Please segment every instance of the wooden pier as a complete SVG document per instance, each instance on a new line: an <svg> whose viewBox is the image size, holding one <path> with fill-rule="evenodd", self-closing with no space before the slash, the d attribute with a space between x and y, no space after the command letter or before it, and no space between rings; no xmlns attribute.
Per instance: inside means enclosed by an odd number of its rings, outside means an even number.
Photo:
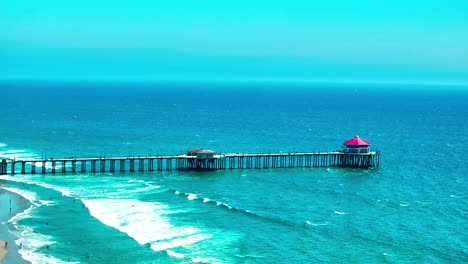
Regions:
<svg viewBox="0 0 468 264"><path fill-rule="evenodd" d="M13 174L35 174L58 173L90 173L119 172L170 171L174 170L183 171L201 171L247 169L305 168L329 167L352 168L361 168L365 169L378 167L380 152L356 153L338 152L281 153L245 154L218 154L206 156L179 155L171 156L117 157L79 158L37 159L4 159L0 161L0 175Z"/></svg>

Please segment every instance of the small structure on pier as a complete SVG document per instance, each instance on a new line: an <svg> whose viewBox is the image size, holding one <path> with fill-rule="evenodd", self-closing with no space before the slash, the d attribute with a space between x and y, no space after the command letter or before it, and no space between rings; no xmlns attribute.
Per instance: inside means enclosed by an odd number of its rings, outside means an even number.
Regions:
<svg viewBox="0 0 468 264"><path fill-rule="evenodd" d="M196 156L198 157L196 158L203 159L210 159L215 157L216 152L215 152L211 150L203 150L199 152L198 152Z"/></svg>
<svg viewBox="0 0 468 264"><path fill-rule="evenodd" d="M368 141L364 140L357 135L353 138L348 140L343 143L343 152L346 153L368 153L370 152L369 148L371 144Z"/></svg>
<svg viewBox="0 0 468 264"><path fill-rule="evenodd" d="M208 159L215 158L216 152L211 150L206 150L199 148L192 148L187 151L187 156L194 157L196 157L200 159Z"/></svg>
<svg viewBox="0 0 468 264"><path fill-rule="evenodd" d="M188 150L187 151L187 156L197 156L197 152L198 153L204 150L200 148L192 148Z"/></svg>

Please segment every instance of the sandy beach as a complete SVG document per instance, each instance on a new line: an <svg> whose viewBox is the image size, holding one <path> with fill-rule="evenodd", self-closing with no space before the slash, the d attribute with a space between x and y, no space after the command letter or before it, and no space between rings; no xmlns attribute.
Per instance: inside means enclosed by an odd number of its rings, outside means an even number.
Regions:
<svg viewBox="0 0 468 264"><path fill-rule="evenodd" d="M2 260L7 253L8 252L5 247L5 241L1 240L0 241L0 245L3 245L1 246L0 247L0 264L2 264Z"/></svg>
<svg viewBox="0 0 468 264"><path fill-rule="evenodd" d="M10 218L19 213L23 211L29 206L29 202L21 196L15 193L13 193L4 189L0 185L0 220L1 224L0 229L0 263L16 263L20 264L31 263L21 258L21 257L18 251L19 247L14 241L18 239L15 235L10 232L7 222Z"/></svg>

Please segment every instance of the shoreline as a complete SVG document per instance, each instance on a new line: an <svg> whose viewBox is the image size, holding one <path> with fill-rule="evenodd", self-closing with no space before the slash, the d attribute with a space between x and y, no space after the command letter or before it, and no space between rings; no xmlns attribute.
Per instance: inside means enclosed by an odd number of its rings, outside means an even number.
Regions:
<svg viewBox="0 0 468 264"><path fill-rule="evenodd" d="M0 231L0 264L3 263L31 264L32 263L22 258L19 252L20 247L16 244L16 240L19 238L13 234L10 229L10 225L8 223L9 220L16 215L25 211L30 205L29 201L20 195L16 193L7 190L3 188L3 185L0 185L0 220L1 224Z"/></svg>

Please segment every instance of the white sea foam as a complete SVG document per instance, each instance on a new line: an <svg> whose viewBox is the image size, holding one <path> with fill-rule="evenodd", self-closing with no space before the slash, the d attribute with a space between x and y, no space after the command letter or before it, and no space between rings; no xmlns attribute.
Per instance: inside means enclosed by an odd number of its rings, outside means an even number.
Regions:
<svg viewBox="0 0 468 264"><path fill-rule="evenodd" d="M184 258L185 256L184 254L178 253L171 250L166 250L167 254L170 256L177 258Z"/></svg>
<svg viewBox="0 0 468 264"><path fill-rule="evenodd" d="M55 202L54 201L46 200L40 200L40 203L43 205L47 206L51 206L55 205Z"/></svg>
<svg viewBox="0 0 468 264"><path fill-rule="evenodd" d="M183 245L194 243L201 240L198 234L202 231L197 228L190 226L174 226L165 215L173 213L167 206L159 203L151 202L143 202L138 200L122 199L82 199L83 203L87 206L90 211L91 215L107 225L115 228L127 234L134 239L140 244L145 244L150 243L152 248L157 251L164 250Z"/></svg>
<svg viewBox="0 0 468 264"><path fill-rule="evenodd" d="M193 235L174 238L169 241L165 241L157 242L152 243L151 248L156 251L160 251L169 249L174 248L186 246L211 238L212 234L193 234Z"/></svg>
<svg viewBox="0 0 468 264"><path fill-rule="evenodd" d="M187 195L187 199L189 200L193 200L197 198L197 195L192 193L190 193Z"/></svg>
<svg viewBox="0 0 468 264"><path fill-rule="evenodd" d="M348 214L346 212L334 211L334 213L339 215L343 215Z"/></svg>
<svg viewBox="0 0 468 264"><path fill-rule="evenodd" d="M401 203L399 205L403 207L405 207L409 206L409 204L405 204Z"/></svg>
<svg viewBox="0 0 468 264"><path fill-rule="evenodd" d="M39 156L36 154L26 150L16 149L9 149L0 152L0 157L2 157L10 159L15 159L32 158L36 158Z"/></svg>
<svg viewBox="0 0 468 264"><path fill-rule="evenodd" d="M15 241L18 246L22 245L17 252L22 256L22 258L33 263L42 264L46 264L79 263L77 262L70 262L55 258L48 254L44 254L36 249L55 244L52 237L39 233L35 232L30 228L25 226L20 226L16 229L22 230L19 236L20 238Z"/></svg>
<svg viewBox="0 0 468 264"><path fill-rule="evenodd" d="M44 163L42 162L36 162L33 164L37 167L42 168L44 165ZM55 167L49 162L47 164L46 162L45 168L50 170ZM55 169L58 170L62 167L61 166L57 164L56 163ZM71 167L71 165L67 165L66 167ZM28 164L32 164L34 163L29 162Z"/></svg>
<svg viewBox="0 0 468 264"><path fill-rule="evenodd" d="M312 226L325 226L328 224L326 223L315 223L308 220L306 220L305 223Z"/></svg>
<svg viewBox="0 0 468 264"><path fill-rule="evenodd" d="M218 263L220 262L216 262L218 261L212 258L193 258L190 260L194 263Z"/></svg>
<svg viewBox="0 0 468 264"><path fill-rule="evenodd" d="M6 190L17 194L28 200L31 204L38 206L41 204L38 197L36 193L27 190L23 190L11 187L6 187L2 186L2 188Z"/></svg>
<svg viewBox="0 0 468 264"><path fill-rule="evenodd" d="M0 143L0 148L6 147L8 145L4 143Z"/></svg>
<svg viewBox="0 0 468 264"><path fill-rule="evenodd" d="M52 189L53 189L60 192L62 195L63 196L70 197L74 195L73 191L63 188L48 184L44 183L42 183L32 182L35 184L45 188Z"/></svg>
<svg viewBox="0 0 468 264"><path fill-rule="evenodd" d="M0 178L5 180L23 183L36 185L49 189L53 189L58 191L62 193L63 196L72 196L73 192L67 189L66 189L48 184L42 182L38 182L26 179L23 177L19 178L5 175L1 175ZM21 192L27 192L27 191L17 189ZM22 195L23 197L28 198L26 197Z"/></svg>

